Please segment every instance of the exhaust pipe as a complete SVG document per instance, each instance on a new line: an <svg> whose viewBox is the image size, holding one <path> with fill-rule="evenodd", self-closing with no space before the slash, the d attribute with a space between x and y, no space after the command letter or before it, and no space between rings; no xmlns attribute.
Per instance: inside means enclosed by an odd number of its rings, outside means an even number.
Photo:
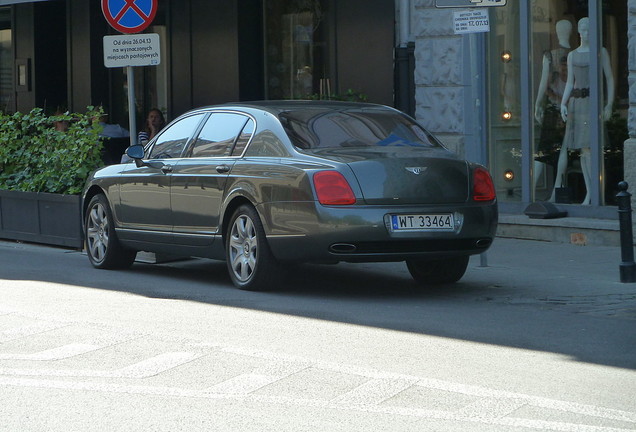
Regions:
<svg viewBox="0 0 636 432"><path fill-rule="evenodd" d="M477 248L485 248L489 247L492 243L492 240L490 239L478 239L475 244Z"/></svg>
<svg viewBox="0 0 636 432"><path fill-rule="evenodd" d="M338 243L331 245L329 249L331 252L340 254L353 253L357 250L356 246L352 244L342 243Z"/></svg>

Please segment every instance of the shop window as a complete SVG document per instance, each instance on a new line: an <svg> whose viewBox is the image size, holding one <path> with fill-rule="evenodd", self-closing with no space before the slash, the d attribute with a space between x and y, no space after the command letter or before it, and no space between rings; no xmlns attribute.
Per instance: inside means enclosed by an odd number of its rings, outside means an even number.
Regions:
<svg viewBox="0 0 636 432"><path fill-rule="evenodd" d="M13 77L13 50L12 46L11 11L10 7L0 7L0 111L8 111L12 110L14 102L13 97L14 92Z"/></svg>
<svg viewBox="0 0 636 432"><path fill-rule="evenodd" d="M592 204L595 189L600 192L600 204L615 204L616 185L622 177L622 144L627 138L627 66L624 60L627 56L626 38L619 38L620 34L627 35L627 6L624 0L606 1L600 10L601 36L600 54L592 52L589 10L587 2L535 0L532 15L533 58L535 94L534 183L536 200L545 199L563 203ZM593 90L597 80L591 73L591 61L597 56L601 86L595 99ZM592 132L592 107L597 104L601 121L597 124L601 143ZM600 175L595 177L594 160L601 162L596 170Z"/></svg>
<svg viewBox="0 0 636 432"><path fill-rule="evenodd" d="M326 2L318 0L265 0L265 9L266 86L268 99L290 99L305 98L315 95L327 95L332 93L332 82L329 72L326 53L327 46Z"/></svg>
<svg viewBox="0 0 636 432"><path fill-rule="evenodd" d="M490 164L501 201L520 201L526 195L537 201L579 204L615 204L616 185L623 175L623 144L627 137L628 84L627 79L627 38L619 36L627 34L627 2L623 0L607 0L597 8L591 8L586 1L556 0L533 0L528 14L516 1L496 10L491 17L492 27L489 42L489 90L491 95L489 108ZM522 70L519 60L524 54L520 43L524 38L520 21L529 19L530 71ZM525 111L530 113L529 118L522 118L523 102L519 93L523 82L530 82L531 96ZM589 40L595 33L589 28L594 21L600 22L601 36L599 52L591 52L598 44ZM530 145L525 146L522 131L523 122L527 122L532 135ZM530 186L522 183L522 169L529 169ZM531 149L530 162L527 166L523 163L523 149ZM590 10L598 11L599 16L590 20ZM598 70L598 75L592 76L592 70ZM600 115L593 121L595 111Z"/></svg>

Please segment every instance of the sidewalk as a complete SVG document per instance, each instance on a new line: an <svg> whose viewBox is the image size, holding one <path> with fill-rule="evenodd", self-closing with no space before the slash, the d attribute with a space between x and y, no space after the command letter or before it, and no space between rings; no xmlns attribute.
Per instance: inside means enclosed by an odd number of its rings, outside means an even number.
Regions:
<svg viewBox="0 0 636 432"><path fill-rule="evenodd" d="M577 243L582 245L605 246L620 246L620 230L618 218L606 219L599 219L576 217L568 217L552 219L533 219L521 214L500 214L497 235L502 237L566 243Z"/></svg>
<svg viewBox="0 0 636 432"><path fill-rule="evenodd" d="M636 319L636 283L621 283L619 269L621 261L621 252L619 247L607 246L579 246L567 243L534 241L508 238L497 238L485 256L488 266L482 267L482 256L472 257L465 279L479 283L498 281L497 285L515 293L506 300L517 303L542 303L545 308L562 307L575 308L576 312Z"/></svg>

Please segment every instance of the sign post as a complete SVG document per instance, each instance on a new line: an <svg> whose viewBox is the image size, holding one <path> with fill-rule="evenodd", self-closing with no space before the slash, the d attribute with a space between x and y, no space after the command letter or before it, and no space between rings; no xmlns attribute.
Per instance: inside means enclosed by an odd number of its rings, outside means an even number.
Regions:
<svg viewBox="0 0 636 432"><path fill-rule="evenodd" d="M104 63L106 67L126 67L127 72L130 146L136 144L136 115L134 66L148 66L161 64L159 34L145 34L135 35L148 27L154 19L158 8L157 0L101 0L102 11L105 18L112 28L126 35L104 37Z"/></svg>
<svg viewBox="0 0 636 432"><path fill-rule="evenodd" d="M486 7L505 6L508 0L435 0L436 8L472 8L465 12L460 11L453 13L453 25L455 34L468 34L470 46L471 70L471 76L475 77L478 76L475 56L476 48L476 33L489 32L490 28L489 16L488 11L479 8ZM487 258L486 251L480 255L480 267L487 267ZM479 98L474 98L476 105L475 107L479 114L481 111ZM476 88L475 78L473 78L472 88Z"/></svg>

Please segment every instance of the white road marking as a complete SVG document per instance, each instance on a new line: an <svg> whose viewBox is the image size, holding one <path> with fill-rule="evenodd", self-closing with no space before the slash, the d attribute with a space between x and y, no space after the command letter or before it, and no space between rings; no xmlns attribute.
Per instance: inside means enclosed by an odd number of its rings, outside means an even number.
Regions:
<svg viewBox="0 0 636 432"><path fill-rule="evenodd" d="M139 379L157 375L161 373L185 364L203 356L203 354L184 352L172 352L159 355L135 364L118 370L113 372L113 376L117 377L132 378L137 378Z"/></svg>
<svg viewBox="0 0 636 432"><path fill-rule="evenodd" d="M280 376L252 374L243 374L220 383L207 389L205 392L211 394L244 395L248 394L275 382L281 380Z"/></svg>
<svg viewBox="0 0 636 432"><path fill-rule="evenodd" d="M308 367L345 374L351 374L381 380L394 380L415 381L414 385L429 389L443 391L484 398L494 398L502 401L507 400L514 405L520 403L541 408L553 409L575 414L579 414L604 419L628 422L636 424L636 412L630 412L581 404L493 389L456 383L430 378L423 378L402 374L390 373L348 365L328 362L311 361L305 358L294 356L288 356L270 352L241 347L216 347L222 351L275 361L292 362L296 361Z"/></svg>
<svg viewBox="0 0 636 432"><path fill-rule="evenodd" d="M51 361L64 359L87 353L102 348L101 346L88 344L70 344L51 349L30 354L14 354L4 353L0 354L0 360L22 360L45 361Z"/></svg>
<svg viewBox="0 0 636 432"><path fill-rule="evenodd" d="M0 343L3 343L42 333L68 326L70 324L64 323L58 323L44 322L42 323L37 323L25 326L17 327L5 330L0 333Z"/></svg>
<svg viewBox="0 0 636 432"><path fill-rule="evenodd" d="M295 407L308 407L412 417L416 418L510 427L531 428L544 431L611 432L636 430L636 412L618 410L445 381L381 371L331 362L323 362L242 347L224 346L207 343L178 341L179 346L189 346L193 352L167 352L123 368L112 370L0 369L0 387L17 387L87 391L211 399L239 400L255 403L279 404ZM69 379L56 381L55 377L72 378L85 378L89 377L142 379L154 376L191 362L210 351L220 351L265 360L256 369L203 390L161 386L120 384L104 382L88 382ZM331 400L301 398L293 396L271 396L253 393L254 391L308 368L314 373L334 372L368 378L365 383ZM401 407L383 403L389 399L412 386L475 397L476 401L461 408L447 411ZM0 354L0 360L28 360L51 361L84 354L124 339L130 339L141 336L130 334L122 337L109 335L78 343L70 344L35 353ZM55 322L46 322L0 331L0 343L30 336L72 325L91 326L85 323ZM514 411L524 406L561 411L566 414L580 415L581 423L550 421L514 417ZM585 423L600 421L622 421L627 428L591 425ZM0 315L15 313L0 310Z"/></svg>
<svg viewBox="0 0 636 432"><path fill-rule="evenodd" d="M410 380L394 379L372 379L350 391L335 398L331 402L335 404L356 405L377 405L411 387L418 381L415 379Z"/></svg>
<svg viewBox="0 0 636 432"><path fill-rule="evenodd" d="M22 369L0 368L0 375L15 376L63 377L94 377L117 378L130 378L141 379L150 377L185 364L203 356L205 354L182 352L171 352L162 354L123 368L112 371L94 370L76 370L70 369L66 370L46 369Z"/></svg>
<svg viewBox="0 0 636 432"><path fill-rule="evenodd" d="M38 361L53 361L60 360L88 353L134 339L139 336L131 334L118 334L116 335L108 335L100 336L87 340L82 343L74 343L34 353L0 353L0 360L15 360Z"/></svg>
<svg viewBox="0 0 636 432"><path fill-rule="evenodd" d="M171 397L181 397L211 399L237 400L255 403L267 403L282 404L287 406L320 408L412 417L426 419L473 423L500 426L531 428L537 430L571 432L619 432L634 431L633 427L628 429L600 426L594 426L577 423L510 418L488 418L477 416L468 416L457 412L437 410L426 410L386 406L380 405L340 404L322 400L258 395L252 394L227 394L211 393L206 390L183 389L172 387L147 386L67 381L44 380L25 378L14 378L0 377L0 386L13 386L31 388L42 388L81 391L90 391Z"/></svg>
<svg viewBox="0 0 636 432"><path fill-rule="evenodd" d="M497 419L505 417L522 407L528 405L528 403L522 399L510 398L482 398L477 401L461 409L457 414L472 418Z"/></svg>

